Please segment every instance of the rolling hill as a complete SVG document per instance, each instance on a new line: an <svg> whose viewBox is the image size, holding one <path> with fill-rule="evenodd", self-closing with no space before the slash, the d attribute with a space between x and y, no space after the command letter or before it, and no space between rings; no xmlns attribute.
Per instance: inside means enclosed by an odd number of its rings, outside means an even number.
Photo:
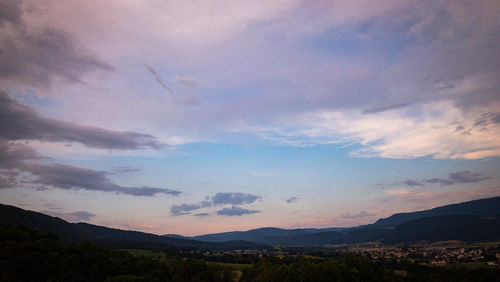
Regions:
<svg viewBox="0 0 500 282"><path fill-rule="evenodd" d="M73 244L85 241L92 241L106 246L120 248L153 248L157 249L173 247L177 248L204 249L251 249L270 247L260 243L240 241L235 240L231 241L217 243L211 242L206 242L190 239L166 237L137 231L128 231L100 226L84 223L69 223L59 218L11 206L0 204L0 222L12 225L22 225L36 230L55 234L64 242Z"/></svg>
<svg viewBox="0 0 500 282"><path fill-rule="evenodd" d="M209 234L192 237L192 239L210 242L222 242L230 240L242 240L275 245L315 245L330 244L355 243L379 240L389 243L425 240L432 241L444 238L450 238L467 241L482 240L500 240L500 236L491 225L492 220L484 220L485 217L496 218L500 213L500 197L489 198L448 205L421 211L395 214L387 218L377 220L374 224L349 228L299 229L262 228L245 231L239 231ZM471 218L477 219L477 226L470 223ZM437 221L440 225L434 225ZM468 230L463 232L459 230Z"/></svg>
<svg viewBox="0 0 500 282"><path fill-rule="evenodd" d="M465 202L443 206L427 210L405 213L398 213L384 219L380 219L373 224L376 226L395 226L407 221L436 216L453 215L468 215L491 216L500 215L500 197L492 197L494 198L489 198Z"/></svg>
<svg viewBox="0 0 500 282"><path fill-rule="evenodd" d="M295 246L320 246L326 244L347 244L371 241L380 241L388 244L417 241L439 241L444 240L485 241L500 240L500 197L495 197L439 207L433 209L408 213L399 213L384 219L380 219L373 224L349 228L299 229L285 229L269 227L250 230L209 234L192 237L184 237L179 235L171 234L160 236L142 232L121 230L84 223L69 223L59 218L21 209L14 206L0 205L0 222L15 225L22 225L46 232L56 234L61 240L71 243L76 243L84 241L93 241L108 246L118 248L164 248L168 247L228 250L233 249L247 249L268 248L272 245Z"/></svg>

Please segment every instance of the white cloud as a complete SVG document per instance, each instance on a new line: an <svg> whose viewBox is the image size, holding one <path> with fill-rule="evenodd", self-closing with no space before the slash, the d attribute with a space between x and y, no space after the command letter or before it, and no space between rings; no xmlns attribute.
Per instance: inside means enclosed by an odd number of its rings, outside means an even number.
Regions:
<svg viewBox="0 0 500 282"><path fill-rule="evenodd" d="M454 159L458 158L473 159L496 156L500 156L500 124L492 121L488 121L480 126L476 124L478 119L485 114L499 112L500 105L494 105L466 113L451 102L424 104L403 109L398 109L374 115L364 115L358 111L326 110L312 112L281 121L272 126L250 126L243 123L237 124L232 130L236 131L251 132L271 140L285 144L302 146L307 145L339 143L337 144L354 143L360 144L363 148L351 151L352 156L366 157L411 158L430 156L439 159L449 158Z"/></svg>

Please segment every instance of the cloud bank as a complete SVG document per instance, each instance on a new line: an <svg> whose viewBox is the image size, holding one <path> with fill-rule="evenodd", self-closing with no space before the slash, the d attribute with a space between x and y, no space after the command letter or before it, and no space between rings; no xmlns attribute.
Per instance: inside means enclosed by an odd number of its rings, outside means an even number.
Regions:
<svg viewBox="0 0 500 282"><path fill-rule="evenodd" d="M97 127L76 125L72 123L51 119L40 116L37 112L13 99L5 92L0 89L0 130L3 132L1 138L8 140L34 140L52 142L77 142L89 147L101 149L129 150L146 149L159 149L164 148L166 144L159 142L153 135L130 132L124 132L109 130Z"/></svg>

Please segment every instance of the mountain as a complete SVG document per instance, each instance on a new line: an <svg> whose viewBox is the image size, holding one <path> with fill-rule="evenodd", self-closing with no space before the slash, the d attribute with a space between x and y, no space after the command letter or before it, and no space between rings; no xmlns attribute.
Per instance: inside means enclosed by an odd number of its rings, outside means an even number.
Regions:
<svg viewBox="0 0 500 282"><path fill-rule="evenodd" d="M386 243L409 242L423 240L431 241L442 240L458 240L469 241L500 240L500 236L490 224L496 220L496 215L500 215L500 197L494 197L438 207L433 209L415 212L395 214L387 218L380 219L373 224L348 228L300 229L261 228L245 231L240 231L210 234L192 237L193 239L211 242L223 242L229 240L242 240L275 245L293 245L314 246L328 244L345 244L372 241L382 241Z"/></svg>
<svg viewBox="0 0 500 282"><path fill-rule="evenodd" d="M428 210L413 212L395 214L387 218L380 219L373 224L376 226L395 226L407 221L412 220L429 217L449 215L468 215L491 216L500 215L500 196L491 198L476 200L443 206Z"/></svg>
<svg viewBox="0 0 500 282"><path fill-rule="evenodd" d="M443 241L450 240L473 241L492 241L500 239L500 217L494 216L460 215L453 215L449 216L440 216L424 218L405 222L399 225L382 239L386 243L395 243L417 241L423 240L428 241Z"/></svg>
<svg viewBox="0 0 500 282"><path fill-rule="evenodd" d="M219 233L209 234L191 237L192 239L210 242L222 242L232 240L243 240L247 241L272 243L278 241L282 238L293 236L305 235L318 233L331 231L340 232L346 228L328 228L318 229L314 228L298 229L284 229L271 227L262 228L254 229L246 231L238 231Z"/></svg>
<svg viewBox="0 0 500 282"><path fill-rule="evenodd" d="M270 247L260 243L240 241L232 241L216 243L212 242L206 242L190 239L166 237L142 232L116 229L84 223L69 223L59 218L11 206L0 204L0 222L12 225L21 225L41 231L56 234L62 242L73 243L77 243L85 241L92 241L106 246L120 248L168 248L170 247L196 249L251 249Z"/></svg>
<svg viewBox="0 0 500 282"><path fill-rule="evenodd" d="M88 240L96 242L106 246L117 248L164 248L171 247L182 248L215 249L220 250L270 248L269 245L308 246L318 246L326 244L347 244L374 241L380 241L388 244L426 240L431 241L452 240L473 241L483 241L500 240L500 208L500 197L495 197L444 206L422 211L396 214L384 219L380 219L374 224L349 228L297 229L285 229L269 227L249 230L209 234L192 237L183 237L179 235L171 234L160 236L142 232L121 230L84 223L69 223L59 218L0 204L0 222L16 225L22 225L46 232L55 233L63 242L76 243Z"/></svg>

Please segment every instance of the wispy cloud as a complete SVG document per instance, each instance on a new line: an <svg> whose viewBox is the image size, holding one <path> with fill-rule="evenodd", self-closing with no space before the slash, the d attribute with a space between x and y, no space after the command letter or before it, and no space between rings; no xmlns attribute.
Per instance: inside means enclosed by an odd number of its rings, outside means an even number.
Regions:
<svg viewBox="0 0 500 282"><path fill-rule="evenodd" d="M195 106L200 104L200 102L196 97L190 96L186 97L182 97L178 96L176 92L164 82L155 69L149 65L145 63L143 64L146 68L155 79L156 82L171 95L172 99L178 103L188 105ZM194 81L192 80L186 80L185 78L180 80L182 85L190 84L193 85Z"/></svg>
<svg viewBox="0 0 500 282"><path fill-rule="evenodd" d="M496 142L500 137L500 125L492 122L485 128L473 127L474 117L481 116L481 112L465 112L448 101L439 103L414 105L412 110L407 109L402 113L390 111L384 112L377 115L364 115L358 111L328 110L321 110L282 119L266 125L252 125L242 122L234 125L233 132L251 132L273 142L285 145L302 146L322 144L359 144L362 148L351 151L351 155L355 157L412 158L430 156L438 159L477 159L494 156L500 156L500 143ZM468 135L456 131L457 123L468 129Z"/></svg>
<svg viewBox="0 0 500 282"><path fill-rule="evenodd" d="M140 171L140 169L129 166L119 166L121 167L116 167L111 169L112 173L117 174L121 174L134 173Z"/></svg>
<svg viewBox="0 0 500 282"><path fill-rule="evenodd" d="M474 172L473 172L466 170L467 171L454 172L450 173L448 177L446 178L437 178L425 179L425 183L435 184L446 185L451 185L459 183L473 183L478 182L492 178L490 177L481 175L480 173Z"/></svg>
<svg viewBox="0 0 500 282"><path fill-rule="evenodd" d="M391 110L393 110L409 106L412 103L406 102L404 103L396 103L380 104L374 105L362 111L363 114L370 114L379 113Z"/></svg>
<svg viewBox="0 0 500 282"><path fill-rule="evenodd" d="M224 208L221 210L217 211L218 216L219 215L230 216L240 216L250 214L260 213L262 211L254 210L250 210L238 207L233 206L230 208Z"/></svg>

